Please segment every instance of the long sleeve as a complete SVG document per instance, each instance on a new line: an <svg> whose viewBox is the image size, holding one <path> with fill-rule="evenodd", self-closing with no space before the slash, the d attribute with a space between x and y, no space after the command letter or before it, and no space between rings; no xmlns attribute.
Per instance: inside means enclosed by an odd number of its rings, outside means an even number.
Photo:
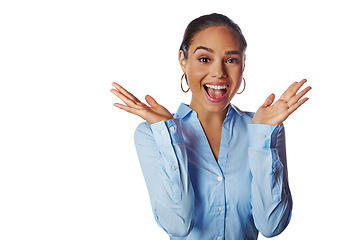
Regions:
<svg viewBox="0 0 360 240"><path fill-rule="evenodd" d="M145 122L139 125L135 132L135 143L138 156L149 194L153 212L156 221L170 236L181 237L188 235L193 227L194 194L188 171L188 161L184 141L181 132L181 127L179 119L172 119L152 124Z"/></svg>
<svg viewBox="0 0 360 240"><path fill-rule="evenodd" d="M292 199L288 182L286 158L285 133L283 124L276 126L256 124L248 124L249 138L249 162L252 175L251 198L252 210L256 228L266 237L272 237L278 235L285 229L289 222L291 217L292 203Z"/></svg>

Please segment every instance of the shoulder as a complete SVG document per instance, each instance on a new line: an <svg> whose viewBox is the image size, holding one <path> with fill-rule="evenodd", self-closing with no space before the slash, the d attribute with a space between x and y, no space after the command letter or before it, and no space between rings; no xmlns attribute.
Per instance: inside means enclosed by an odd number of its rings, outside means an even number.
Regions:
<svg viewBox="0 0 360 240"><path fill-rule="evenodd" d="M245 111L240 110L238 107L232 104L231 103L231 108L237 113L238 113L237 115L243 118L248 119L252 119L255 114L255 112Z"/></svg>
<svg viewBox="0 0 360 240"><path fill-rule="evenodd" d="M245 111L240 110L239 108L232 104L231 103L231 107L238 113L238 117L239 116L246 120L252 121L252 119L255 114L255 112ZM279 132L283 132L284 130L284 124L282 123L280 124L279 124L277 128Z"/></svg>
<svg viewBox="0 0 360 240"><path fill-rule="evenodd" d="M255 114L255 112L251 112L245 111L243 112L246 118L247 117L252 119Z"/></svg>

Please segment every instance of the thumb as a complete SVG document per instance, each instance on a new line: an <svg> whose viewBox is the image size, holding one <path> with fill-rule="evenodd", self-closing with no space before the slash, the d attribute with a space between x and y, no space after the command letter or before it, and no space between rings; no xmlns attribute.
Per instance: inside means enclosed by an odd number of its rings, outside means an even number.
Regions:
<svg viewBox="0 0 360 240"><path fill-rule="evenodd" d="M267 98L262 106L262 107L266 107L264 108L271 106L271 105L274 101L275 97L275 94L271 93L273 94L269 95L269 97Z"/></svg>
<svg viewBox="0 0 360 240"><path fill-rule="evenodd" d="M152 107L157 107L159 104L155 101L156 100L149 95L146 95L145 98L146 102Z"/></svg>

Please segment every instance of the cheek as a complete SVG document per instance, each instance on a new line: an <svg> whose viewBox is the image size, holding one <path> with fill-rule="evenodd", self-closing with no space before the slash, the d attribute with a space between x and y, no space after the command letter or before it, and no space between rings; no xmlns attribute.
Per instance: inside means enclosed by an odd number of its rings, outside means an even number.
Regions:
<svg viewBox="0 0 360 240"><path fill-rule="evenodd" d="M233 88L237 91L240 87L242 84L242 77L243 75L241 70L237 69L233 69L233 71L229 71L229 76L230 74L231 79L233 79L235 88Z"/></svg>
<svg viewBox="0 0 360 240"><path fill-rule="evenodd" d="M200 67L193 66L189 66L187 69L187 76L189 84L190 87L199 86L201 86L202 81L208 74L208 70L204 68Z"/></svg>
<svg viewBox="0 0 360 240"><path fill-rule="evenodd" d="M237 80L241 80L242 78L243 73L242 68L231 68L229 69L228 70L228 74L232 79Z"/></svg>

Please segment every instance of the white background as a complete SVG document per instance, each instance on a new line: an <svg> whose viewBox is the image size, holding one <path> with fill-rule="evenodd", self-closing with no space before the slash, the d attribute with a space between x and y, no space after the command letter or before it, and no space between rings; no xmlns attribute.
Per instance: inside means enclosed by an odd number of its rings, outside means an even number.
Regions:
<svg viewBox="0 0 360 240"><path fill-rule="evenodd" d="M240 25L248 42L245 76L247 83L246 91L232 100L242 110L255 111L272 91L278 96L293 82L306 78L313 89L309 94L310 100L286 121L289 177L294 203L293 216L289 226L277 239L359 239L359 157L357 153L359 145L359 64L360 48L358 4L354 1L128 1L86 1L74 0L52 1L13 1L0 2L0 239L47 239L169 239L156 224L152 214L147 192L133 143L133 131L142 120L111 106L118 99L110 93L111 82L117 81L141 99L148 93L174 113L181 102L189 103L190 93L182 93L180 87L181 72L177 57L184 30L189 22L200 15L216 12L227 15Z"/></svg>

